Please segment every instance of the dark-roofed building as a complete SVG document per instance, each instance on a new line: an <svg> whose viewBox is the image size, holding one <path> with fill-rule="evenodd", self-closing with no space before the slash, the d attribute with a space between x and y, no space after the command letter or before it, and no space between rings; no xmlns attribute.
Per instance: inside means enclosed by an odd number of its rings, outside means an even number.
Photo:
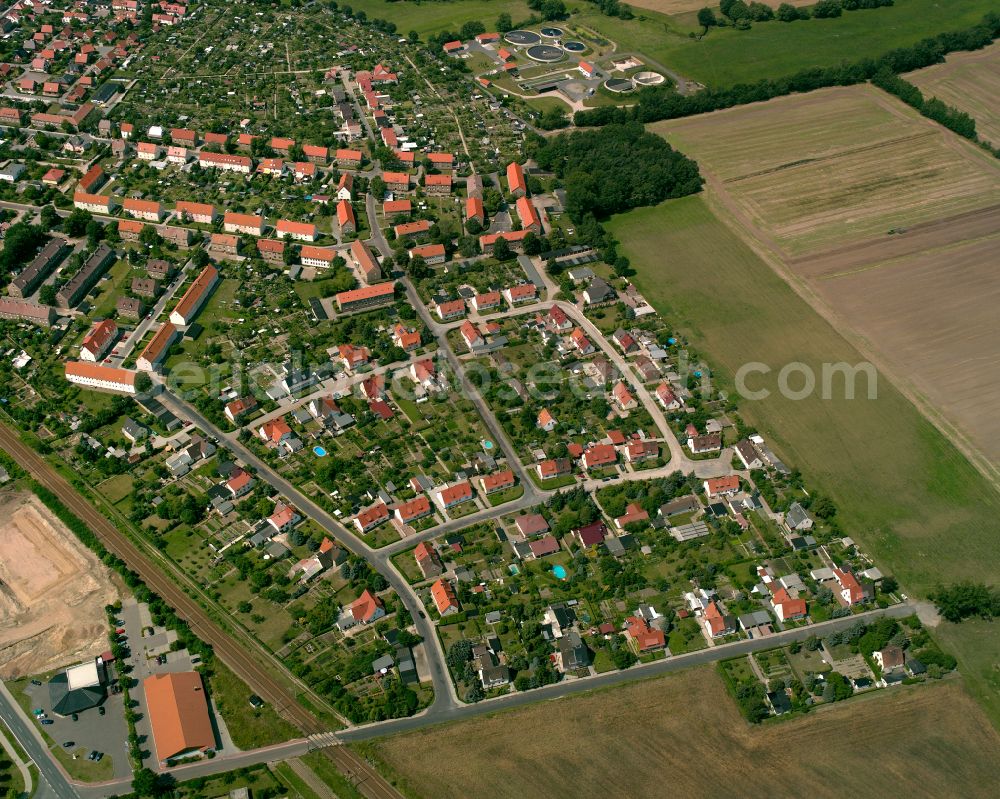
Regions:
<svg viewBox="0 0 1000 799"><path fill-rule="evenodd" d="M48 684L52 711L60 716L68 716L99 705L104 701L107 695L106 687L108 678L105 662L99 658L68 668L54 676Z"/></svg>

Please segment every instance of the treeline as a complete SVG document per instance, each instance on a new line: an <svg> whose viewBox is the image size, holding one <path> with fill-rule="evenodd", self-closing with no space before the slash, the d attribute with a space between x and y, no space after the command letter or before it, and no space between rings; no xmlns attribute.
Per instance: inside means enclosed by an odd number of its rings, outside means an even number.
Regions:
<svg viewBox="0 0 1000 799"><path fill-rule="evenodd" d="M950 622L959 622L967 618L976 617L991 619L1000 615L1000 589L990 587L983 583L964 581L948 587L939 588L931 597L943 617Z"/></svg>
<svg viewBox="0 0 1000 799"><path fill-rule="evenodd" d="M578 127L602 126L633 121L645 123L694 115L826 87L852 85L868 81L884 70L894 74L911 71L942 62L949 52L978 50L992 43L1000 34L1000 15L991 12L977 25L964 30L943 33L924 39L910 47L894 49L878 58L868 58L849 64L803 70L785 78L761 80L752 84L739 84L725 89L706 89L692 95L682 96L673 88L645 88L639 95L639 103L628 108L605 107L575 112L574 121Z"/></svg>
<svg viewBox="0 0 1000 799"><path fill-rule="evenodd" d="M898 98L918 111L924 116L938 123L961 136L981 144L996 154L1000 154L978 137L975 120L968 114L944 103L936 97L925 98L920 89L916 86L888 70L882 70L871 79L873 84Z"/></svg>
<svg viewBox="0 0 1000 799"><path fill-rule="evenodd" d="M786 2L779 5L776 10L769 5L762 2L738 0L721 0L719 5L722 18L717 18L711 7L705 7L698 12L698 22L707 29L717 25L730 25L742 30L750 29L752 22L764 22L776 19L782 22L840 17L843 11L870 9L894 5L894 0L820 0L811 7L802 6L798 7Z"/></svg>
<svg viewBox="0 0 1000 799"><path fill-rule="evenodd" d="M61 501L54 493L36 481L32 479L27 481L27 486L71 532L107 566L117 572L138 601L148 604L153 618L166 627L174 629L177 633L177 639L181 647L186 648L193 654L199 655L206 666L210 666L213 653L211 646L194 635L190 628L162 598L147 587L140 576L130 569L126 563L108 550L88 526L68 508Z"/></svg>
<svg viewBox="0 0 1000 799"><path fill-rule="evenodd" d="M660 137L648 132L637 121L626 124L609 126L601 129L563 134L546 139L534 139L529 149L541 169L553 172L562 181L567 193L566 210L574 221L578 223L589 215L599 220L637 207L653 205L667 199L676 198L699 192L703 182L697 163L670 147Z"/></svg>

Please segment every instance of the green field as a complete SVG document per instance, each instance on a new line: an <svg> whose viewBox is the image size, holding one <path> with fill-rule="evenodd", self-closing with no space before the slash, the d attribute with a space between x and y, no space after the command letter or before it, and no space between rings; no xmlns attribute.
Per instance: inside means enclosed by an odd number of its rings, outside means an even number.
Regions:
<svg viewBox="0 0 1000 799"><path fill-rule="evenodd" d="M638 272L634 281L650 302L690 334L692 345L709 354L717 379L727 388L740 365L756 360L773 367L770 375L748 381L751 389L768 388L772 395L763 401L740 400L743 416L771 440L788 463L801 469L808 484L835 498L844 532L860 540L886 572L896 575L905 590L924 596L938 584L966 578L994 582L1000 571L1000 497L972 466L884 377L878 381L877 399L832 399L813 396L796 402L776 392L776 375L781 366L795 361L809 365L819 375L822 363L860 363L861 355L715 216L703 197L698 196L637 210L614 219L610 225ZM986 634L1000 638L1000 624L973 633L971 624L948 630L959 656L973 652L973 635L979 642L976 651L984 651ZM979 669L964 672L979 697L990 695L993 720L1000 726L1000 687Z"/></svg>
<svg viewBox="0 0 1000 799"><path fill-rule="evenodd" d="M457 31L465 21L481 21L489 32L495 30L495 23L499 14L505 12L510 14L515 24L530 17L532 13L523 0L514 0L510 2L497 2L493 0L458 0L454 2L412 2L408 0L393 3L386 0L354 0L348 4L355 12L363 10L370 19L377 18L394 22L398 32L405 37L413 29L424 39L429 35L446 30Z"/></svg>
<svg viewBox="0 0 1000 799"><path fill-rule="evenodd" d="M298 736L298 731L276 713L269 703L257 711L249 705L251 689L218 660L214 665L210 683L213 699L224 719L234 743L242 749L250 749L291 740Z"/></svg>

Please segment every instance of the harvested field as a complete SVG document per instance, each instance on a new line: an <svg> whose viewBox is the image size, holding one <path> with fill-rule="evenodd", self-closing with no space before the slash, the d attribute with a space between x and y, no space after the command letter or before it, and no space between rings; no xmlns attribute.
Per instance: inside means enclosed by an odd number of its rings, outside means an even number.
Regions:
<svg viewBox="0 0 1000 799"><path fill-rule="evenodd" d="M787 257L809 254L887 234L889 230L908 227L1000 203L1000 163L872 86L827 89L705 115L653 124L651 128L697 160L720 191L771 246Z"/></svg>
<svg viewBox="0 0 1000 799"><path fill-rule="evenodd" d="M906 392L922 400L926 413L993 477L1000 475L1000 423L990 411L1000 405L1000 324L995 309L1000 290L992 274L1000 247L997 224L1000 213L1000 162L871 86L831 89L657 125L652 128L697 158L707 172L709 188L742 227L748 238L783 263L790 279L803 281L809 299L885 368Z"/></svg>
<svg viewBox="0 0 1000 799"><path fill-rule="evenodd" d="M25 493L0 493L0 589L0 677L6 679L48 671L86 657L99 654L107 648L104 607L118 599L110 573L34 495Z"/></svg>
<svg viewBox="0 0 1000 799"><path fill-rule="evenodd" d="M388 739L376 744L376 752L396 773L404 775L412 796L441 798L479 796L531 799L585 788L584 795L608 797L651 797L808 796L815 799L896 792L912 797L991 796L1000 760L1000 737L957 682L901 688L842 703L796 720L756 728L743 721L714 671L702 668L605 692L532 705L519 710Z"/></svg>
<svg viewBox="0 0 1000 799"><path fill-rule="evenodd" d="M816 259L804 265L802 272L827 269L826 273L814 275L812 285L816 292L854 332L876 345L893 371L909 382L992 463L1000 465L1000 417L995 413L1000 397L1000 284L995 278L1000 244L1000 230L995 222L1000 209L993 209L993 219L979 217L983 225L979 237L948 241L949 231L940 229L933 247L879 260L877 247L869 251L870 262L854 268L834 257Z"/></svg>
<svg viewBox="0 0 1000 799"><path fill-rule="evenodd" d="M967 113L975 119L979 136L995 146L1000 146L1000 103L997 99L1000 95L1000 44L995 44L980 51L948 55L945 63L932 66L903 76L907 80L918 86L926 96L935 96L944 102Z"/></svg>

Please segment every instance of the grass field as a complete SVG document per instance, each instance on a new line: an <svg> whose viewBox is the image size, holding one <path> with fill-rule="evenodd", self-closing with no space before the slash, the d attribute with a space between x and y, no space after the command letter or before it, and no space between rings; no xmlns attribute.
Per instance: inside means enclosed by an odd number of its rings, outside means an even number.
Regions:
<svg viewBox="0 0 1000 799"><path fill-rule="evenodd" d="M234 675L225 665L217 661L213 666L213 672L210 683L213 699L224 719L234 743L242 749L250 749L286 741L298 737L298 731L276 713L269 704L255 711L249 704L251 692L248 686Z"/></svg>
<svg viewBox="0 0 1000 799"><path fill-rule="evenodd" d="M918 797L989 796L1000 761L1000 738L956 682L898 689L856 699L786 723L752 727L742 720L718 677L710 669L698 669L601 693L583 695L385 740L369 747L392 773L407 775L402 787L407 796L447 798L473 796L532 798L558 794L570 786L586 786L586 796L618 797L657 796L747 796L758 795L828 797L889 792Z"/></svg>
<svg viewBox="0 0 1000 799"><path fill-rule="evenodd" d="M926 96L936 96L944 102L969 114L975 119L979 137L1000 147L1000 106L996 99L1000 94L1000 44L995 44L980 51L968 53L958 53L949 55L945 63L902 76L918 86Z"/></svg>
<svg viewBox="0 0 1000 799"><path fill-rule="evenodd" d="M895 574L907 591L925 595L941 583L967 578L992 582L1000 572L1000 498L992 487L883 375L879 377L877 400L836 398L824 400L816 394L798 402L778 394L776 374L783 365L799 361L820 372L822 363L860 363L862 356L712 212L703 197L692 197L620 215L609 225L638 271L635 282L650 302L690 335L693 345L708 355L719 379L728 385L741 365L755 360L772 366L771 374L749 381L751 389L766 388L773 393L764 401L741 400L740 407L746 419L774 442L783 458L803 471L807 482L836 500L845 533L860 539L886 571ZM976 692L994 694L1000 702L1000 686L983 684L979 675L968 673ZM963 639L970 625L952 630L954 639ZM987 629L1000 640L1000 624ZM1000 709L992 716L1000 727ZM957 652L971 651L963 644Z"/></svg>
<svg viewBox="0 0 1000 799"><path fill-rule="evenodd" d="M704 170L723 184L721 188L736 201L752 223L788 255L797 256L886 234L888 230L953 216L1000 202L1000 164L987 154L961 140L872 86L860 86L817 91L685 119L656 123L651 129L699 161Z"/></svg>
<svg viewBox="0 0 1000 799"><path fill-rule="evenodd" d="M398 33L404 36L415 29L423 40L429 35L445 30L457 31L466 21L481 21L488 31L495 31L497 17L504 12L509 13L515 23L528 18L532 13L523 0L499 3L488 0L459 0L455 2L415 2L404 0L398 2L386 0L353 0L349 5L355 12L363 10L369 18L379 18L395 22Z"/></svg>
<svg viewBox="0 0 1000 799"><path fill-rule="evenodd" d="M935 0L900 0L894 6L870 10L844 13L840 18L808 20L789 24L776 22L754 24L748 32L731 28L715 28L701 41L688 37L689 31L701 31L689 14L678 19L651 12L644 12L645 19L626 21L605 17L595 10L585 9L572 17L616 41L621 51L640 51L687 77L715 87L784 76L806 68L823 67L880 55L898 47L909 46L926 37L945 31L962 29L977 24L987 12L996 10L995 0L956 0L946 3Z"/></svg>

